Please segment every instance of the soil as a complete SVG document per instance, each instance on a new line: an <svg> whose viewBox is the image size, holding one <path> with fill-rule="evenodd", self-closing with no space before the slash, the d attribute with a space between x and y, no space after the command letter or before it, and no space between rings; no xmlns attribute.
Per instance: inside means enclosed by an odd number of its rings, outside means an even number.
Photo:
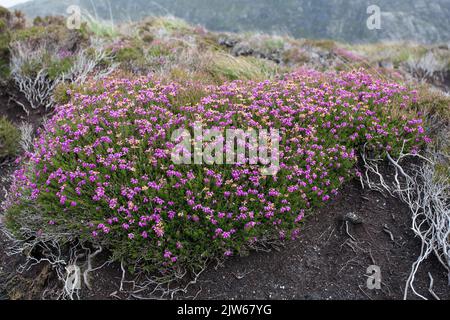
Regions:
<svg viewBox="0 0 450 320"><path fill-rule="evenodd" d="M19 124L22 122L27 122L37 126L41 123L46 113L44 108L39 108L34 110L29 107L28 108L29 104L23 95L11 81L4 83L0 81L0 117L5 116L14 123ZM27 114L21 104L25 106L29 114Z"/></svg>
<svg viewBox="0 0 450 320"><path fill-rule="evenodd" d="M211 265L185 294L176 295L174 299L224 299L228 300L245 299L280 299L317 300L346 299L357 300L402 299L407 278L420 250L420 242L410 229L411 220L408 208L396 198L386 198L380 193L364 189L357 180L346 184L337 198L328 205L317 210L314 215L308 217L298 240L287 243L281 249L268 252L251 252L248 256L230 258L222 266ZM18 256L8 256L5 251L9 243L0 232L0 299L41 299L44 292L58 285L54 272L48 264L38 265L21 274L16 271L25 258ZM111 264L91 274L92 291L83 287L80 294L81 299L115 299L111 294L118 291L122 273L119 265ZM442 299L450 299L450 290L447 271L431 256L422 266L415 282L415 289L427 298L433 298L429 291L429 273L434 279L433 291ZM37 110L27 115L18 104L10 99L11 95L20 98L20 94L12 87L0 88L0 116L5 115L16 124L26 120L38 127L43 115L43 110ZM369 290L367 286L368 275L367 270L370 265L380 266L382 282L380 289ZM14 170L15 164L0 166L0 202L3 197L3 188L8 183L1 180ZM349 223L348 234L342 218L350 213L361 223ZM95 266L101 266L106 256L98 257L94 262ZM417 298L410 293L408 298Z"/></svg>

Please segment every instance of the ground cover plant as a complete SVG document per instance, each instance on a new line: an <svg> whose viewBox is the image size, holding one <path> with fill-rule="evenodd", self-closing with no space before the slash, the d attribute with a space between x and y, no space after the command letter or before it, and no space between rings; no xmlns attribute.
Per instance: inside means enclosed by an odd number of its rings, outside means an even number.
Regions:
<svg viewBox="0 0 450 320"><path fill-rule="evenodd" d="M92 260L102 252L125 267L143 276L145 284L150 271L179 278L189 271L196 273L209 261L220 260L282 241L308 235L302 227L307 218L336 196L345 182L356 176L367 187L398 197L411 207L415 233L426 247L415 266L406 285L413 287L415 269L433 250L444 267L448 268L448 141L449 97L425 85L406 81L415 79L447 89L449 46L427 46L408 44L347 45L329 40L294 39L287 36L256 34L214 33L172 17L149 18L141 22L116 26L90 19L77 30L68 30L62 18L50 17L36 19L31 27L20 25L20 15L7 14L8 23L2 26L4 15L0 11L0 30L7 30L0 39L0 84L8 92L0 93L0 102L6 107L0 110L0 176L0 200L9 195L0 209L0 229L11 242L3 252L27 257L18 270L49 263L66 290L70 267L79 266L83 271L84 284L91 290L88 274L93 270ZM213 129L223 133L228 129L278 129L280 134L280 167L277 176L265 176L260 170L268 165L175 164L169 156L176 142L170 138L175 130L185 128L192 132L192 123L201 123L206 135ZM396 185L389 185L381 164L396 168ZM219 147L227 155L229 151L220 139L204 142L204 149ZM417 177L409 159L417 153L421 161ZM13 123L22 123L19 131L1 117L5 113ZM57 297L74 298L73 291L56 292ZM1 123L7 130L9 143L2 142ZM12 168L1 167L5 144L9 151L4 162ZM30 144L35 128L39 128L34 147ZM8 173L19 166L12 178Z"/></svg>
<svg viewBox="0 0 450 320"><path fill-rule="evenodd" d="M21 135L19 130L9 121L4 117L0 117L0 163L8 158L12 158L18 154L19 148L20 139Z"/></svg>
<svg viewBox="0 0 450 320"><path fill-rule="evenodd" d="M182 269L197 270L208 260L241 253L265 241L296 238L301 230L301 223L308 212L333 198L346 180L356 174L357 155L363 146L374 154L397 154L403 146L412 153L418 152L423 143L428 142L421 118L409 111L416 98L415 93L400 85L375 79L361 71L348 73L325 73L301 70L275 80L262 82L236 81L219 86L208 86L198 101L185 103L179 98L187 88L177 83L162 84L150 76L138 79L108 79L71 92L71 102L56 108L56 113L39 134L33 151L24 160L25 165L15 173L15 181L5 206L7 226L19 237L24 229L32 230L36 236L44 234L69 234L111 250L114 259L124 262L131 269L137 267L165 273ZM280 170L276 176L263 176L260 167L246 163L233 165L175 165L170 157L175 142L170 139L175 130L189 127L195 121L203 124L205 130L277 128L280 133ZM204 147L220 142L216 140L204 143Z"/></svg>

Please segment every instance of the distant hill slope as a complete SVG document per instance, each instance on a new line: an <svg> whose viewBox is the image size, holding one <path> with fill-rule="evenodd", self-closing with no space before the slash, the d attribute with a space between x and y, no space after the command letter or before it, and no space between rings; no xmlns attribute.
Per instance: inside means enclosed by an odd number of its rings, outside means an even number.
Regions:
<svg viewBox="0 0 450 320"><path fill-rule="evenodd" d="M15 7L23 11L30 17L58 14L65 14L67 6L75 4L104 19L110 19L111 13L115 21L137 20L150 15L166 15L171 14L196 24L202 24L211 30L240 32L245 31L256 31L282 33L299 38L326 38L353 43L372 42L383 40L409 40L425 43L445 42L450 41L450 0L278 0L132 0L35 0ZM366 26L368 5L377 4L382 10L381 30L369 30Z"/></svg>

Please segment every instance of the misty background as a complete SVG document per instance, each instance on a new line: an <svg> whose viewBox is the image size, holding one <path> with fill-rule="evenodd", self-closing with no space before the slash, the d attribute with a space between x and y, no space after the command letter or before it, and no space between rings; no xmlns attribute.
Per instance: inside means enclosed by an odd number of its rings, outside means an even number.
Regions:
<svg viewBox="0 0 450 320"><path fill-rule="evenodd" d="M67 15L66 10L70 5L78 5L84 11L100 19L111 21L115 23L135 21L148 16L174 15L194 24L200 24L213 31L246 32L260 32L293 36L297 38L330 39L353 43L408 40L423 43L442 43L450 41L450 0L285 0L132 0L34 0L12 7L21 10L29 17L52 15ZM369 16L366 9L371 5L378 5L381 10L381 30L369 30L366 23ZM0 4L10 4L21 0L0 0Z"/></svg>

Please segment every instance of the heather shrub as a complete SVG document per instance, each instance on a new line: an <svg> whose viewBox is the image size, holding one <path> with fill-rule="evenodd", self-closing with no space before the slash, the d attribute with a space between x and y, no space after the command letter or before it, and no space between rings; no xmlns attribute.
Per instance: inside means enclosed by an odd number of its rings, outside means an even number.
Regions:
<svg viewBox="0 0 450 320"><path fill-rule="evenodd" d="M115 59L120 65L123 70L128 70L132 72L138 73L142 72L143 73L148 73L149 69L149 63L143 48L143 44L135 42L129 45L114 50Z"/></svg>
<svg viewBox="0 0 450 320"><path fill-rule="evenodd" d="M333 198L343 183L357 173L355 168L358 153L364 144L372 153L395 155L404 142L408 151L417 152L427 138L422 127L422 120L406 110L415 100L415 95L400 85L375 79L361 72L328 74L302 70L279 79L261 82L237 81L218 86L210 86L201 91L174 83L163 84L151 78L141 78L137 80L112 79L90 84L84 89L72 92L70 103L56 108L55 114L39 135L25 165L15 173L15 180L5 204L7 225L19 236L22 228L48 234L71 234L109 249L115 259L125 262L129 267L161 272L200 267L205 260L238 254L267 241L293 239L299 235L304 215ZM193 122L202 124L206 134L211 128L223 132L227 129L279 129L280 168L276 175L262 175L262 165L251 164L247 161L232 165L206 162L202 165L175 164L170 156L178 139L171 141L172 133L181 128L191 131ZM231 150L218 139L203 142L203 149L214 145L227 154ZM190 91L198 93L198 100L186 97ZM400 116L394 116L390 110L405 110Z"/></svg>
<svg viewBox="0 0 450 320"><path fill-rule="evenodd" d="M20 131L5 117L0 117L0 162L7 158L11 158L17 155L19 151L20 135Z"/></svg>

